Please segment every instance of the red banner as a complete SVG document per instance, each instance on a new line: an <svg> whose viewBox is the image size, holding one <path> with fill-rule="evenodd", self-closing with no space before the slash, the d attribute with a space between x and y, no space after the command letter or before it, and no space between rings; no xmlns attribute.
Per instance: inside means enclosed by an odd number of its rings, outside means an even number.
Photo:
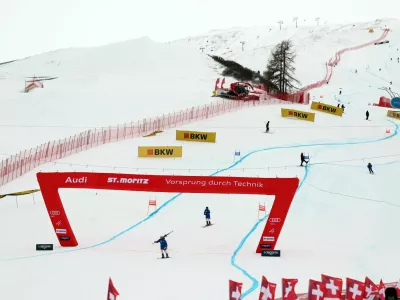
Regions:
<svg viewBox="0 0 400 300"><path fill-rule="evenodd" d="M293 198L299 183L299 178L270 178L234 177L188 176L153 175L133 174L95 173L84 173L75 172L71 173L38 173L37 177L48 213L61 246L70 247L79 245L71 227L58 192L60 188L117 190L132 191L142 191L175 193L234 194L256 194L275 195L275 199L266 225L257 249L257 253L261 253L262 248L269 250L274 250Z"/></svg>

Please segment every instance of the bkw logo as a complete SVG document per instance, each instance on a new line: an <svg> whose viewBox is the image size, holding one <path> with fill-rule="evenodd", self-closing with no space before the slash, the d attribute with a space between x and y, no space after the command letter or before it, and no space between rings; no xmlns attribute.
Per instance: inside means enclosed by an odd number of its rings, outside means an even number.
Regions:
<svg viewBox="0 0 400 300"><path fill-rule="evenodd" d="M207 140L208 135L206 134L197 134L191 133L190 135L190 139L195 140Z"/></svg>
<svg viewBox="0 0 400 300"><path fill-rule="evenodd" d="M304 113L302 113L294 112L294 116L297 117L307 119L308 118L308 114Z"/></svg>
<svg viewBox="0 0 400 300"><path fill-rule="evenodd" d="M336 108L334 108L328 107L324 105L320 105L318 108L323 111L327 111L333 113L337 112L336 111Z"/></svg>
<svg viewBox="0 0 400 300"><path fill-rule="evenodd" d="M172 149L152 149L149 151L149 155L162 156L164 156L173 155L173 151L175 150Z"/></svg>

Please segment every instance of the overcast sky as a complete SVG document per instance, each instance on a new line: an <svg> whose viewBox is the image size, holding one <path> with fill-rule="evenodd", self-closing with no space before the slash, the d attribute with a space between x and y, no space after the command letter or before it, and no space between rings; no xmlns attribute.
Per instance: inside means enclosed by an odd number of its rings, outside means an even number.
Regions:
<svg viewBox="0 0 400 300"><path fill-rule="evenodd" d="M400 0L382 0L378 1L366 0L238 0L145 0L141 1L130 0L0 0L0 62L28 56L61 48L80 46L94 46L146 36L156 41L163 42L201 33L214 29L242 26L264 25L275 24L280 19L291 25L294 16L298 16L302 19L313 20L317 17L329 23L368 21L380 18L400 18Z"/></svg>

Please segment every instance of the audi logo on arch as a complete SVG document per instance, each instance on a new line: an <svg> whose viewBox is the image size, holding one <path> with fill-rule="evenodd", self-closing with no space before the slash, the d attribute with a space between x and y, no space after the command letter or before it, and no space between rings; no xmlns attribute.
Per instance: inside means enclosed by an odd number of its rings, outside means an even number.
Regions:
<svg viewBox="0 0 400 300"><path fill-rule="evenodd" d="M50 211L50 213L51 216L56 216L60 215L60 211L57 211L54 210Z"/></svg>
<svg viewBox="0 0 400 300"><path fill-rule="evenodd" d="M281 222L281 218L272 218L268 221L270 221L270 223L277 223Z"/></svg>

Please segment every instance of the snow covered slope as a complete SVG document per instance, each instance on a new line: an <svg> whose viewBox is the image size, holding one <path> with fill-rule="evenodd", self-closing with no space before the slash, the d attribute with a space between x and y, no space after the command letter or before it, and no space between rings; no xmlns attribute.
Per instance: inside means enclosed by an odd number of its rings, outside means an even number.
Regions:
<svg viewBox="0 0 400 300"><path fill-rule="evenodd" d="M140 39L96 48L70 49L60 50L32 57L9 64L0 66L0 88L0 106L2 113L0 132L2 139L0 146L0 153L14 154L22 149L36 146L47 141L66 137L93 127L105 127L138 120L209 102L213 84L217 75L210 67L211 59L199 51L182 46L156 43L147 38ZM57 77L57 79L44 82L44 89L36 89L29 93L22 93L25 77L35 76Z"/></svg>
<svg viewBox="0 0 400 300"><path fill-rule="evenodd" d="M157 174L209 175L219 171L218 175L276 177L298 177L302 180L278 243L283 255L278 259L261 258L255 251L265 220L257 221L258 202L265 202L270 209L273 198L259 196L181 195L99 191L65 190L60 191L69 218L80 243L79 247L72 249L56 248L54 252L41 254L34 251L35 243L58 243L40 196L7 197L0 200L0 233L3 245L0 249L0 279L3 296L13 300L42 299L70 299L77 296L87 299L103 298L110 275L121 295L118 299L185 299L226 299L229 279L243 282L244 299L258 299L258 282L264 274L270 281L278 283L278 297L281 277L299 278L298 292L307 290L308 278L319 279L321 273L344 278L351 277L361 280L367 275L377 283L381 277L385 282L397 281L400 264L397 259L400 242L396 237L400 202L397 196L397 184L400 142L398 132L399 121L387 120L385 109L368 106L383 80L368 73L364 68L381 66L382 78L393 78L393 87L400 67L389 61L398 44L398 22L393 21L393 32L388 35L389 45L374 46L344 55L328 85L311 93L322 102L337 104L335 97L346 104L343 118L317 112L315 123L280 118L280 105L255 107L176 128L217 132L217 144L185 143L175 141L175 130L171 129L153 137L130 140L102 146L43 166L0 188L0 194L38 187L35 175L37 171L82 171ZM312 82L323 79L323 65L337 50L369 41L373 36L362 30L356 34L349 30L337 35L347 42L333 47L330 43L314 57L321 60L320 76L312 72L301 80ZM162 160L138 159L136 153L138 145L183 145L184 155L181 159ZM168 238L172 259L165 261L157 260L159 248L151 242L171 230L175 232ZM159 204L159 212L147 219L147 201L156 197ZM215 226L204 229L203 208L209 205ZM298 167L300 152L309 153L312 159L308 169ZM233 152L239 149L245 158L233 165ZM273 134L263 134L265 120L270 120ZM375 175L369 175L365 165L370 162L374 165ZM371 121L366 121L364 116L368 108ZM297 109L311 111L308 107L296 105ZM350 43L353 36L359 40ZM310 57L308 64L316 63ZM351 73L357 67L358 74ZM340 87L344 91L339 98Z"/></svg>
<svg viewBox="0 0 400 300"><path fill-rule="evenodd" d="M373 47L354 53L353 57L346 57L349 61L356 60L346 68L348 72L358 69L365 69L369 64L373 73L380 68L384 68L381 74L386 80L377 81L369 75L363 86L374 81L374 85L379 87L388 83L389 74L393 74L393 69L390 69L389 62L384 63L382 57L393 56L393 63L400 55L398 51L400 39L396 33L400 27L400 21L396 19L384 19L371 22L339 25L301 26L296 29L293 24L283 26L281 31L278 27L235 28L231 30L212 31L202 36L195 36L174 42L180 45L187 45L197 49L204 48L204 53L218 56L236 61L254 70L264 71L271 52L275 45L285 39L290 39L293 43L297 54L296 63L296 75L303 86L313 83L323 78L325 73L325 63L338 51L345 48L359 45L380 37L383 28L391 28L393 33L389 35L390 45ZM347 75L342 81L352 84ZM400 89L400 82L396 82L396 88ZM369 33L369 29L374 29L375 33ZM216 70L221 68L215 64ZM242 41L244 43L242 52Z"/></svg>

